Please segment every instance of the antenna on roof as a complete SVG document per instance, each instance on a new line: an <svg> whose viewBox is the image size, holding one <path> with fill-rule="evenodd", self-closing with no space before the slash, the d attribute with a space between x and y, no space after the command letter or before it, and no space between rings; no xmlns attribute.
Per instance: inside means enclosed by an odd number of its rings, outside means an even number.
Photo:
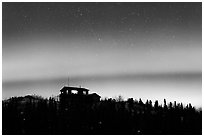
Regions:
<svg viewBox="0 0 204 137"><path fill-rule="evenodd" d="M69 86L69 76L68 78L68 88Z"/></svg>

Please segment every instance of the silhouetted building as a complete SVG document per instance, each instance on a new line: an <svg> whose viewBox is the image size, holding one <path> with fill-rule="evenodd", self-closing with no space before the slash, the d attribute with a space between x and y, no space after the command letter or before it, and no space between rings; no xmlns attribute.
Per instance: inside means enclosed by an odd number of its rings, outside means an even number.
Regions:
<svg viewBox="0 0 204 137"><path fill-rule="evenodd" d="M60 91L61 92L60 95L60 102L61 106L65 108L69 108L71 105L72 107L77 105L79 106L80 105L90 105L100 101L100 97L99 95L95 93L91 94L89 94L89 89L78 87L68 87L64 86Z"/></svg>

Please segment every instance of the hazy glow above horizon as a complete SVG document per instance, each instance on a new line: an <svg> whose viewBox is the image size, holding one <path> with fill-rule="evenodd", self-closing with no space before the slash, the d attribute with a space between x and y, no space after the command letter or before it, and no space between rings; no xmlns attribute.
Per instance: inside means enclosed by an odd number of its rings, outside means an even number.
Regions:
<svg viewBox="0 0 204 137"><path fill-rule="evenodd" d="M161 73L184 72L201 72L201 51L197 43L193 43L194 47L184 47L179 46L175 49L171 47L170 43L166 43L165 47L161 47L157 46L157 43L149 44L148 47L140 47L134 46L130 48L129 47L125 48L119 43L117 43L116 47L112 47L111 43L107 41L100 43L94 42L84 43L79 40L71 42L70 46L65 45L70 42L58 42L58 43L47 41L39 42L36 40L37 42L33 41L22 43L19 45L15 44L14 48L17 47L22 47L22 49L14 50L16 49L11 50L3 56L4 67L3 68L3 75L6 75L3 80L4 81L14 80L35 79L51 78L62 77L66 75L71 77L93 75L107 75L105 74L116 75L122 73L132 74L149 73ZM15 68L15 74L13 74L13 68ZM91 46L91 49L86 47Z"/></svg>
<svg viewBox="0 0 204 137"><path fill-rule="evenodd" d="M159 99L178 100L178 102L191 102L197 106L201 106L202 57L201 21L201 3L194 4L190 3L179 4L173 3L162 4L144 3L127 4L121 3L110 3L100 4L96 3L88 4L71 4L31 3L20 4L10 3L3 3L3 66L2 70L3 78L3 98L19 95L29 94L39 94L45 96L57 95L59 90L66 81L68 76L72 79L73 85L82 85L103 96L113 97L120 94L125 97L131 97L148 99Z"/></svg>

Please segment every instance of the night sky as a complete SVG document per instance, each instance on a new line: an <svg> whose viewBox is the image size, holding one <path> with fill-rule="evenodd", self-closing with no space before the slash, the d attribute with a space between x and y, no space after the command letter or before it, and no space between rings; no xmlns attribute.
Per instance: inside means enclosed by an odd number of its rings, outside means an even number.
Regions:
<svg viewBox="0 0 204 137"><path fill-rule="evenodd" d="M202 81L202 3L121 3L40 3L7 3L3 2L2 11L2 43L3 65L2 72L3 76L2 81L2 95L3 99L13 96L18 96L30 94L37 94L46 97L59 94L59 90L66 84L69 76L71 86L80 86L89 88L91 92L96 92L103 97L114 97L121 95L125 98L132 97L136 99L142 98L145 102L148 99L154 100L158 99L161 104L165 97L167 102L176 100L177 102L190 103L199 107L202 105L201 93Z"/></svg>

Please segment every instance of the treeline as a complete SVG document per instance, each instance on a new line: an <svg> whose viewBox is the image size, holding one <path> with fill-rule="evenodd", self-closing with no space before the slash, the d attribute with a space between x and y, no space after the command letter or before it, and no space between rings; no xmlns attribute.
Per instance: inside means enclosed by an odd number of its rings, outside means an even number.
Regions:
<svg viewBox="0 0 204 137"><path fill-rule="evenodd" d="M166 134L202 134L202 110L197 110L190 104L185 106L181 103L171 102L167 104L165 98L162 106L157 101L153 103L150 99L144 102L140 99L134 101L132 97L125 101L120 98L116 99L105 99L92 104L81 104L69 106L67 108L63 107L59 100L55 98L44 99L44 98L37 96L26 96L24 97L14 97L3 101L2 105L2 130L3 134L28 134L32 135L37 134L75 134L79 135L82 134L106 135L110 134L120 135L143 134L149 135Z"/></svg>

